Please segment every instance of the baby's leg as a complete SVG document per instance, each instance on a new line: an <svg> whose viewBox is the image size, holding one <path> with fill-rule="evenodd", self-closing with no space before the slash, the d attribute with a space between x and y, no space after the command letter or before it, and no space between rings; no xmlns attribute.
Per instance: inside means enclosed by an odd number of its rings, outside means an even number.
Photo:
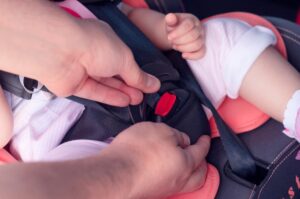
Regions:
<svg viewBox="0 0 300 199"><path fill-rule="evenodd" d="M300 75L272 46L276 41L276 37L270 30L260 26L252 27L240 21L225 19L210 20L204 25L206 32L206 41L207 51L204 58L195 62L189 61L191 67L207 95L217 106L219 100L226 96L233 98L240 96L255 105L268 114L277 120L284 123L285 127L289 130L289 136L294 137L296 127L297 113L300 106L300 92L296 92L300 87ZM300 142L300 131L297 138Z"/></svg>
<svg viewBox="0 0 300 199"><path fill-rule="evenodd" d="M0 85L0 148L4 147L8 142L11 138L13 129L13 123L12 112L7 102L7 100L5 96L1 87Z"/></svg>
<svg viewBox="0 0 300 199"><path fill-rule="evenodd" d="M255 105L278 121L283 122L284 117L284 113L288 102L296 91L300 89L300 75L273 47L269 47L258 57L247 73L241 85L239 92L240 96Z"/></svg>
<svg viewBox="0 0 300 199"><path fill-rule="evenodd" d="M239 92L240 96L252 103L275 119L284 123L285 128L287 128L286 134L291 137L295 138L300 142L300 124L296 124L300 117L299 113L300 103L300 75L275 49L270 47L265 50L257 59L247 73L241 85Z"/></svg>

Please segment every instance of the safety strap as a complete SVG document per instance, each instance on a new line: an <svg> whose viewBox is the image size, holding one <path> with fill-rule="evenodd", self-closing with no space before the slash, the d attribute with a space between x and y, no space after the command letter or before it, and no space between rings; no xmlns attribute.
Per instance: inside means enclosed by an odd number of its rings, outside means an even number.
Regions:
<svg viewBox="0 0 300 199"><path fill-rule="evenodd" d="M256 182L256 164L254 159L252 155L249 151L246 146L237 136L230 127L228 127L212 104L203 91L186 62L182 58L178 52L170 52L168 56L181 76L181 87L194 93L202 103L205 106L210 109L216 122L217 127L220 133L220 137L226 154L228 158L229 165L234 173L243 178L252 182Z"/></svg>
<svg viewBox="0 0 300 199"><path fill-rule="evenodd" d="M9 73L2 71L0 71L0 84L4 90L8 91L24 99L31 99L32 94L26 91L20 82L19 77L19 76ZM33 90L37 82L26 78L24 82L24 86L26 86L30 89L27 90Z"/></svg>

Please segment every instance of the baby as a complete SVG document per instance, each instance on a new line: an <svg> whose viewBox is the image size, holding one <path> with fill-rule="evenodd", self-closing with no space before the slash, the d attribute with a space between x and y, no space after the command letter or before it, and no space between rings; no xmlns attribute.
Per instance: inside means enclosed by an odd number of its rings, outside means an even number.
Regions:
<svg viewBox="0 0 300 199"><path fill-rule="evenodd" d="M226 97L235 98L240 96L255 105L278 121L283 122L287 130L283 133L300 141L300 131L298 111L300 106L300 76L288 62L272 47L276 42L276 38L272 31L260 26L253 27L242 21L224 18L212 19L203 24L193 15L185 13L173 13L166 15L147 9L139 9L123 4L119 7L137 27L138 26L155 45L162 50L174 49L182 53L182 57L186 59L193 72L204 91L217 109ZM106 143L88 140L76 140L59 145L63 137L82 114L84 106L70 100L56 97L43 91L35 92L31 100L24 100L0 89L0 109L4 110L0 120L1 135L0 140L1 148L11 139L11 152L24 161L49 160L58 160L79 158L98 153L101 148L105 147ZM87 18L95 18L92 14L75 0L66 0L59 5L73 9L81 16Z"/></svg>

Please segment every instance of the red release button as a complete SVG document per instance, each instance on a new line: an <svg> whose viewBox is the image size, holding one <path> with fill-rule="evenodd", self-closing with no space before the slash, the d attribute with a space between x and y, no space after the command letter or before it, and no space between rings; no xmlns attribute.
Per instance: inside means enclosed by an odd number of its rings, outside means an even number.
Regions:
<svg viewBox="0 0 300 199"><path fill-rule="evenodd" d="M167 92L162 95L157 103L155 110L155 114L163 117L168 115L169 113L172 109L176 101L176 95L174 95L170 93Z"/></svg>
<svg viewBox="0 0 300 199"><path fill-rule="evenodd" d="M82 17L78 14L78 13L74 11L69 8L61 6L61 8L65 10L67 12L75 17L80 18Z"/></svg>

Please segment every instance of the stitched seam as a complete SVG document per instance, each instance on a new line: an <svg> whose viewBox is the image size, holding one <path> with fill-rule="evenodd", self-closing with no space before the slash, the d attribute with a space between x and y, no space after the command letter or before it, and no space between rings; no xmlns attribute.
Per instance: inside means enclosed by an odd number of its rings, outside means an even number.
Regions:
<svg viewBox="0 0 300 199"><path fill-rule="evenodd" d="M255 191L254 191L257 186L255 185L252 190L250 195L248 199L249 199L253 198Z"/></svg>
<svg viewBox="0 0 300 199"><path fill-rule="evenodd" d="M287 37L291 38L298 41L299 42L300 41L300 37L296 37L298 36L292 34L289 32L282 30L280 30L280 34L283 36L284 35Z"/></svg>
<svg viewBox="0 0 300 199"><path fill-rule="evenodd" d="M259 199L261 195L262 192L268 183L270 182L271 178L272 178L279 167L280 165L281 167L281 164L285 162L285 160L291 156L298 148L300 146L296 146L281 162L274 168L271 174L268 179L264 184L259 192L258 197L257 199Z"/></svg>
<svg viewBox="0 0 300 199"><path fill-rule="evenodd" d="M297 37L298 38L300 38L300 35L288 29L278 26L276 28L283 31L287 32Z"/></svg>
<svg viewBox="0 0 300 199"><path fill-rule="evenodd" d="M268 168L281 157L283 153L285 153L288 148L290 148L290 146L294 144L296 141L295 140L291 142L278 154L268 167Z"/></svg>
<svg viewBox="0 0 300 199"><path fill-rule="evenodd" d="M290 32L281 31L281 34L284 35L285 35L294 39L298 41L300 41L300 38L298 38L295 36L289 33Z"/></svg>
<svg viewBox="0 0 300 199"><path fill-rule="evenodd" d="M300 41L296 40L296 39L289 36L290 35L282 34L282 37L286 38L292 41L296 44L300 46Z"/></svg>

